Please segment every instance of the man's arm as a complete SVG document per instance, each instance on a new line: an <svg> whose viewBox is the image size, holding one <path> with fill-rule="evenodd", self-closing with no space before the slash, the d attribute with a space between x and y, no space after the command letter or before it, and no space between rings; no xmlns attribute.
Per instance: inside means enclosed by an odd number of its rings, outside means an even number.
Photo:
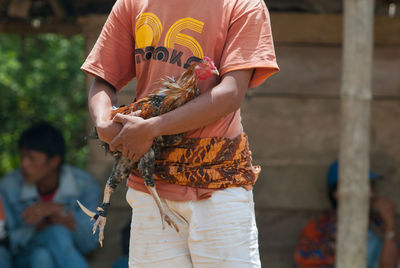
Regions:
<svg viewBox="0 0 400 268"><path fill-rule="evenodd" d="M162 115L145 120L139 117L133 116L117 115L113 121L123 124L122 130L112 141L110 145L112 150L121 146L124 147L123 152L124 156L129 157L136 161L149 149L155 137L163 135L169 135L181 133L200 128L221 118L226 115L239 109L246 92L250 80L254 69L246 69L244 70L233 71L224 75L220 83L209 91L202 94L198 97L184 105L174 110Z"/></svg>
<svg viewBox="0 0 400 268"><path fill-rule="evenodd" d="M380 263L379 267L384 268L393 268L397 267L398 259L398 251L396 242L396 238L395 209L395 205L393 201L386 198L378 197L372 202L371 207L379 212L383 223L382 230L381 230L384 235L383 242L382 250L380 256Z"/></svg>
<svg viewBox="0 0 400 268"><path fill-rule="evenodd" d="M111 116L112 107L116 104L117 100L117 96L116 91L113 86L108 83L104 80L96 76L90 88L88 99L89 111L93 121L95 125L100 139L106 143L110 143L113 138L121 129L121 125L113 122Z"/></svg>
<svg viewBox="0 0 400 268"><path fill-rule="evenodd" d="M395 237L391 238L384 239L381 253L380 258L380 266L378 267L385 268L396 268L398 263L398 253L396 241Z"/></svg>

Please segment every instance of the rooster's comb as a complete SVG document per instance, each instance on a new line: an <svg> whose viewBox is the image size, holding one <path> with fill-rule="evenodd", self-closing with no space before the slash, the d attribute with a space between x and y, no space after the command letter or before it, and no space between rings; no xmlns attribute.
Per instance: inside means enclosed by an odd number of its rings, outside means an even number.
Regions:
<svg viewBox="0 0 400 268"><path fill-rule="evenodd" d="M211 69L216 69L215 65L213 61L214 60L210 60L212 59L206 56L204 56L202 60L203 62L204 63L208 65L208 67L209 65Z"/></svg>

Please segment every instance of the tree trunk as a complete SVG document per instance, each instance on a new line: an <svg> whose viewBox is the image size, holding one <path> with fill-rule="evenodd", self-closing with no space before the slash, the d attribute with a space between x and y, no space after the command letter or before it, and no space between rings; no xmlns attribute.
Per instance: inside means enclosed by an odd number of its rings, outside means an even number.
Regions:
<svg viewBox="0 0 400 268"><path fill-rule="evenodd" d="M369 201L370 192L368 175L369 167L369 142L370 120L371 86L371 80L373 45L374 0L344 0L344 35L343 58L342 90L341 94L342 106L341 137L339 159L339 193L338 226L336 268L366 268L366 254L368 219Z"/></svg>

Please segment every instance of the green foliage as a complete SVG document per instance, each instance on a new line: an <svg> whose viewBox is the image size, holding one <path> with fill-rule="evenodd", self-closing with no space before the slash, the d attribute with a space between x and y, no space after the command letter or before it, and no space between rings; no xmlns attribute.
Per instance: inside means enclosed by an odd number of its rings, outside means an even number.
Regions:
<svg viewBox="0 0 400 268"><path fill-rule="evenodd" d="M63 131L67 146L67 162L82 168L86 167L87 148L85 139L87 118L87 100L83 74L80 68L84 58L83 49L83 39L81 35L67 38L52 34L47 34L36 36L18 36L1 34L0 39L0 171L0 177L19 165L17 142L22 131L36 121L45 120L50 122Z"/></svg>

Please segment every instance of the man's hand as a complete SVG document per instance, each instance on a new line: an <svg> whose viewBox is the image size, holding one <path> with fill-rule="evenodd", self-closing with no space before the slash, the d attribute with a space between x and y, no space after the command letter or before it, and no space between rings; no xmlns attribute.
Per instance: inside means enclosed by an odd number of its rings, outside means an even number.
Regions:
<svg viewBox="0 0 400 268"><path fill-rule="evenodd" d="M154 138L155 138L152 125L150 124L150 120L146 120L140 117L136 116L137 114L128 115L118 114L114 117L113 122L122 124L123 125L122 129L116 137L112 140L110 144L110 148L112 151L117 150L121 151L124 156L131 159L136 162L140 159L140 157L148 151L153 143Z"/></svg>
<svg viewBox="0 0 400 268"><path fill-rule="evenodd" d="M45 217L52 215L58 214L63 212L63 207L62 205L58 203L48 202L36 202L36 203L28 207L23 211L22 216L22 217L27 224L35 225L42 221Z"/></svg>
<svg viewBox="0 0 400 268"><path fill-rule="evenodd" d="M111 120L107 120L109 121L103 121L97 124L96 127L97 133L99 137L99 139L106 143L110 144L111 142L117 134L121 131L122 127L123 126L119 123L114 122Z"/></svg>
<svg viewBox="0 0 400 268"><path fill-rule="evenodd" d="M53 215L52 214L49 218L50 223L53 224L60 224L65 226L73 232L76 230L76 224L75 220L71 211L67 213L61 213Z"/></svg>

